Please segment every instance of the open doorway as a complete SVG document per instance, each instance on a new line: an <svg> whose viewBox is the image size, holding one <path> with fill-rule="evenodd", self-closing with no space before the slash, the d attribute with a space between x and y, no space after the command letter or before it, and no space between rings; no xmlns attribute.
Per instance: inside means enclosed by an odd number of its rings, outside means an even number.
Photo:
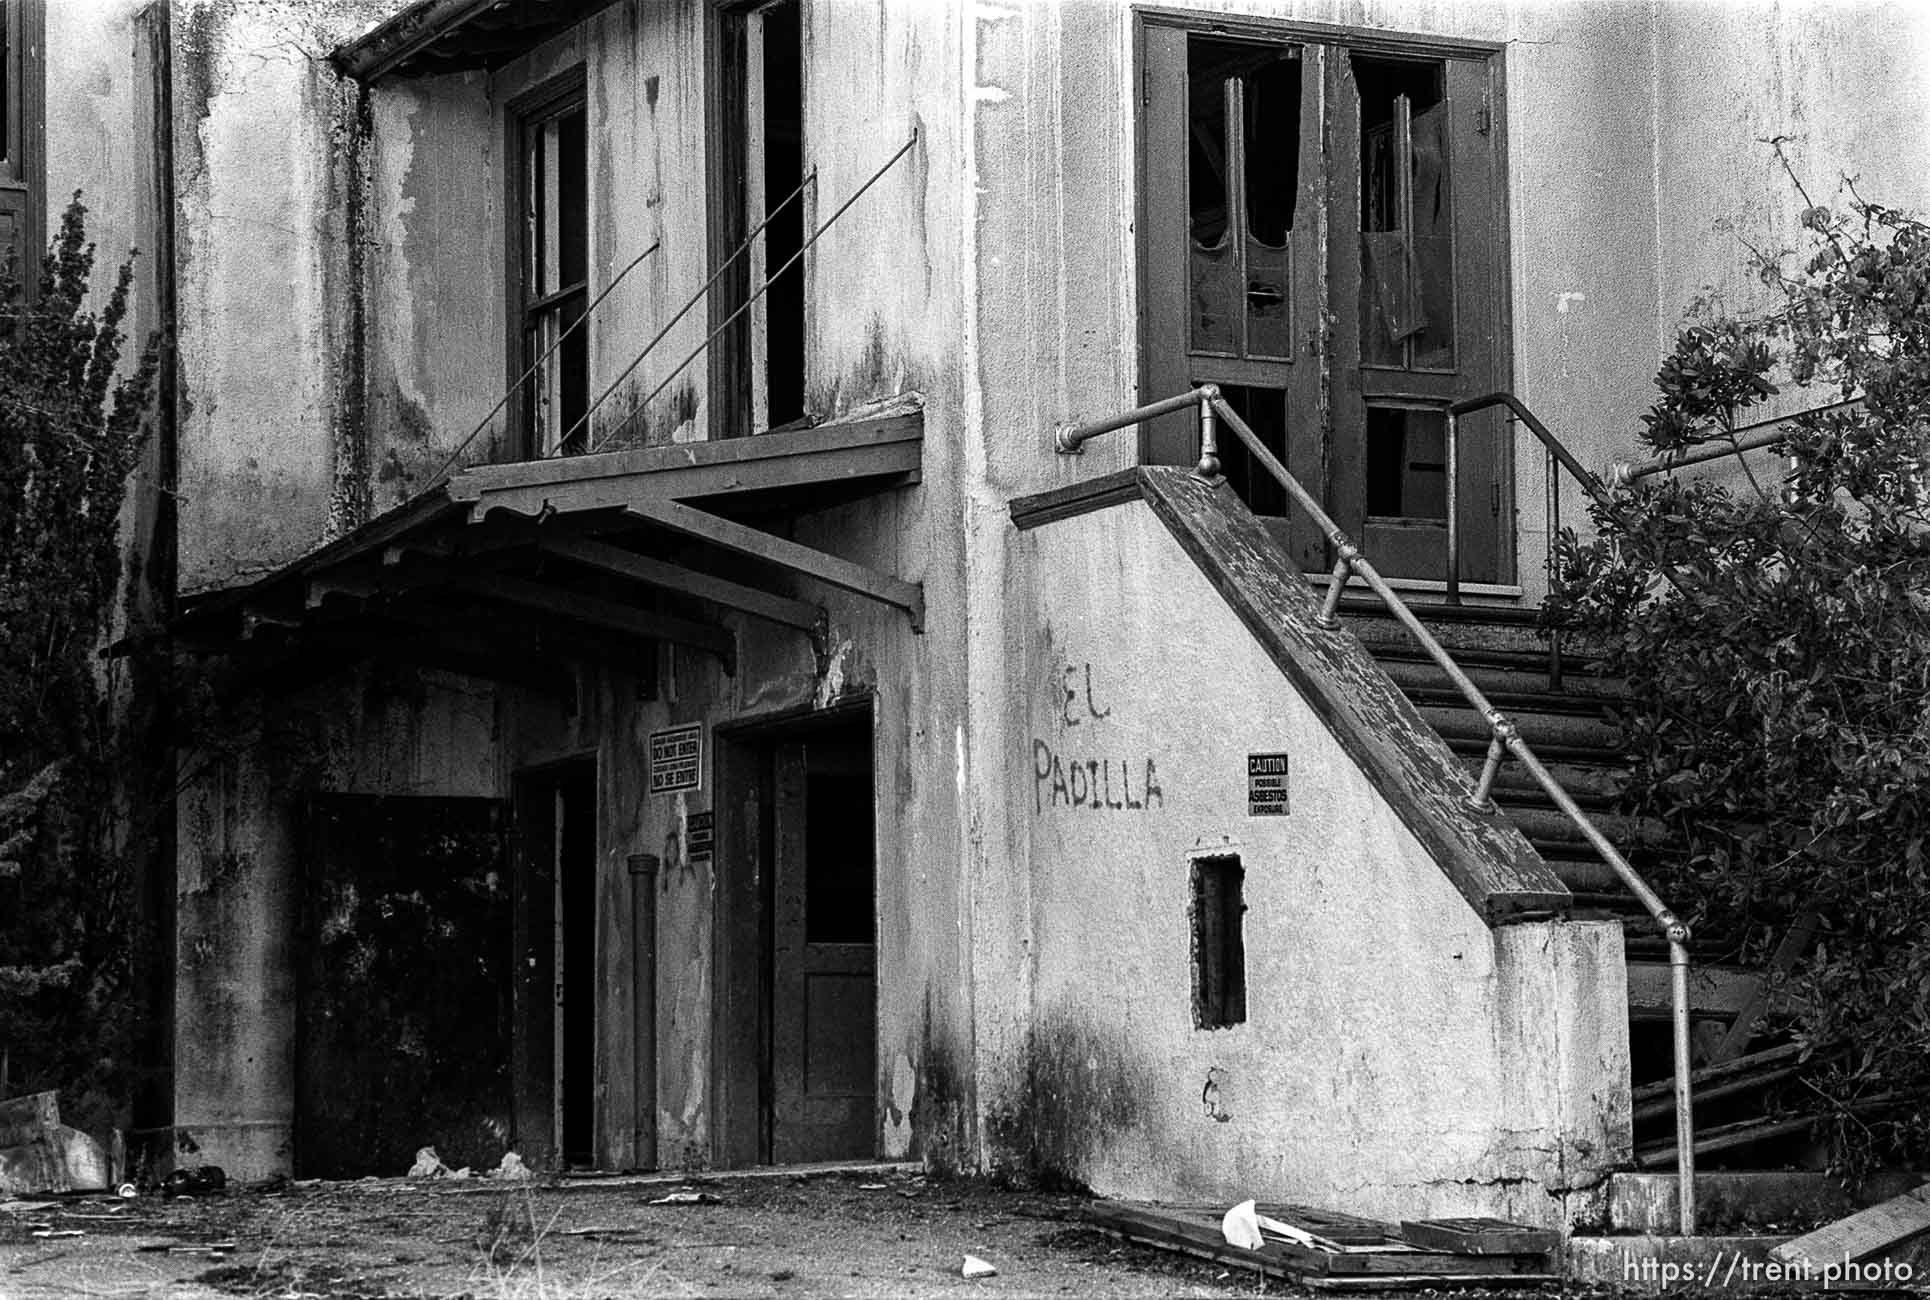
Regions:
<svg viewBox="0 0 1930 1300"><path fill-rule="evenodd" d="M596 767L585 757L519 773L514 784L518 843L516 931L517 954L516 1025L517 1141L525 1159L568 1169L593 1169L597 1162L595 1098L597 1001L596 818Z"/></svg>
<svg viewBox="0 0 1930 1300"><path fill-rule="evenodd" d="M729 1165L872 1158L877 1148L876 1046L877 1012L875 796L871 719L868 707L788 724L738 732L720 744L721 858L719 932L719 1158Z"/></svg>

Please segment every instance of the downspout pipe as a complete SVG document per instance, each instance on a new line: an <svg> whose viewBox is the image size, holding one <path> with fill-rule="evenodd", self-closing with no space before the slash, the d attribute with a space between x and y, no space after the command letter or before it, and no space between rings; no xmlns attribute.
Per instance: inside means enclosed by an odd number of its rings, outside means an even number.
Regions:
<svg viewBox="0 0 1930 1300"><path fill-rule="evenodd" d="M657 881L660 859L654 854L633 854L627 859L631 886L633 951L632 956L634 1146L634 1159L639 1169L657 1169L657 1047L656 1043L657 997Z"/></svg>

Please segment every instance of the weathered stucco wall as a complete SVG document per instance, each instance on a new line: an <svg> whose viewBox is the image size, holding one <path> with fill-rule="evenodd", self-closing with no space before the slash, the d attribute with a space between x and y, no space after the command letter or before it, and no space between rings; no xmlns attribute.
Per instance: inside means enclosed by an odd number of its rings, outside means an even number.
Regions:
<svg viewBox="0 0 1930 1300"><path fill-rule="evenodd" d="M362 403L362 224L366 195L365 122L357 89L339 78L323 58L335 43L395 6L378 0L330 0L322 5L279 0L183 0L172 11L180 394L181 586L186 592L269 571L367 518L369 458Z"/></svg>
<svg viewBox="0 0 1930 1300"><path fill-rule="evenodd" d="M1628 1149L1626 1028L1621 933L1615 923L1540 923L1497 932L1486 926L1149 509L1133 502L1041 526L1021 539L1027 631L1022 677L1029 752L1005 789L1029 833L1034 1002L1022 1088L995 1101L990 1121L1045 1168L1132 1199L1230 1201L1250 1196L1333 1206L1370 1215L1493 1214L1545 1223L1563 1218L1562 1193L1598 1181ZM1233 855L1244 869L1245 1023L1197 1029L1192 872L1198 860ZM1288 815L1248 815L1248 754L1288 755Z"/></svg>

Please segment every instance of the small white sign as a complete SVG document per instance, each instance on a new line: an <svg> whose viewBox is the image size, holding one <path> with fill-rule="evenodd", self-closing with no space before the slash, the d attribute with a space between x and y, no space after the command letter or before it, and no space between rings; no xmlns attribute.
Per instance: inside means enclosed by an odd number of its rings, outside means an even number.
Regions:
<svg viewBox="0 0 1930 1300"><path fill-rule="evenodd" d="M700 789L701 785L703 750L703 723L694 723L650 733L648 739L648 792L653 795Z"/></svg>

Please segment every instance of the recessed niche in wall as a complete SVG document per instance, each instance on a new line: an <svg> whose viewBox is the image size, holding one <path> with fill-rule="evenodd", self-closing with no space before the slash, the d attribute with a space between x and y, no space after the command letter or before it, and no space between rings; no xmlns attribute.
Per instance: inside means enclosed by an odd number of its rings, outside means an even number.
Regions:
<svg viewBox="0 0 1930 1300"><path fill-rule="evenodd" d="M1243 868L1237 855L1196 858L1191 865L1191 920L1194 1018L1197 1028L1212 1029L1243 1023L1246 1019L1246 989L1243 928Z"/></svg>

